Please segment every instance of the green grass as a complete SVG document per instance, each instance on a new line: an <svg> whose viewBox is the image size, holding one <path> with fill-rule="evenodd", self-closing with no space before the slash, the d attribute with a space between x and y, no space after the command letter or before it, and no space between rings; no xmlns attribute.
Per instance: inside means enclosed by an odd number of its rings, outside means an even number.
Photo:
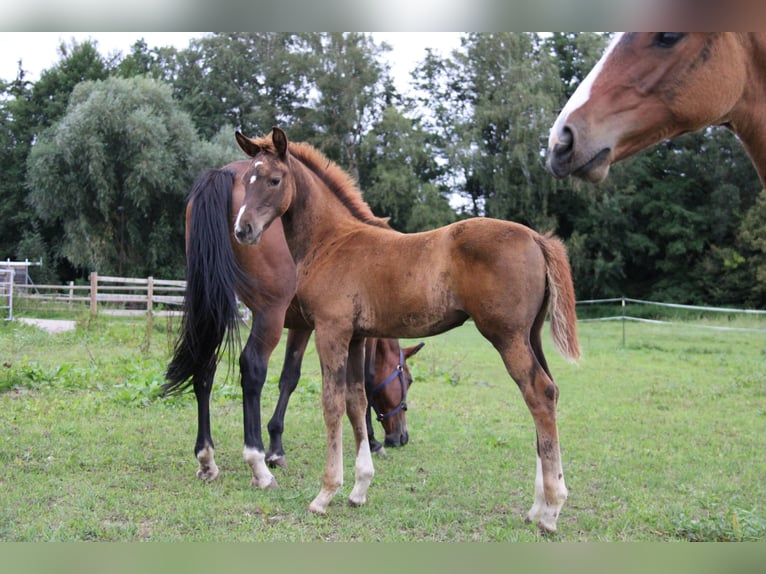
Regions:
<svg viewBox="0 0 766 574"><path fill-rule="evenodd" d="M262 492L250 487L249 471L242 460L242 419L239 386L221 371L212 400L212 421L220 478L212 483L197 481L193 446L196 430L196 410L193 395L161 400L158 393L178 325L157 318L148 341L144 321L100 317L94 324L82 319L76 331L53 336L17 323L0 323L0 410L3 419L0 447L0 541L98 540L151 541L537 541L543 538L522 519L532 502L534 474L534 428L515 384L508 378L496 353L471 324L434 338L409 363L416 381L408 398L409 445L375 458L376 474L365 506L351 509L345 501L353 483L353 438L345 426L345 483L325 517L312 516L306 508L319 489L325 454L318 362L312 345L307 353L301 382L290 404L285 439L289 469L274 471L281 488ZM570 495L559 520L559 532L545 539L557 541L765 540L766 534L766 460L763 451L766 428L766 336L760 333L714 332L682 326L627 324L624 348L620 323L584 323L579 328L584 357L578 366L566 363L550 348L546 327L547 357L560 388L559 421L564 468ZM273 355L262 408L266 420L272 414L283 346Z"/></svg>

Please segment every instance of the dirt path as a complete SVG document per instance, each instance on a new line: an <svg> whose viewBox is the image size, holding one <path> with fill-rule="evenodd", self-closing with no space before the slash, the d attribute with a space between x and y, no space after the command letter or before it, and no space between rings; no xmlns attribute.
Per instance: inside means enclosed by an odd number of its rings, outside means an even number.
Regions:
<svg viewBox="0 0 766 574"><path fill-rule="evenodd" d="M18 318L17 320L20 322L38 327L47 331L50 333L59 333L67 331L74 330L76 326L76 322L72 320L51 320L27 318Z"/></svg>

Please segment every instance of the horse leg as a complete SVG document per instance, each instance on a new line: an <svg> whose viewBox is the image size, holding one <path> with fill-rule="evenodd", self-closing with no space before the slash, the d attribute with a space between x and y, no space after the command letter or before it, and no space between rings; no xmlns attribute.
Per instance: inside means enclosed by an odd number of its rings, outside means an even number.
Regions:
<svg viewBox="0 0 766 574"><path fill-rule="evenodd" d="M279 383L279 398L273 415L268 424L268 430L270 438L270 445L266 455L266 461L270 467L279 466L286 469L285 455L282 441L282 436L284 429L284 422L287 408L290 397L296 388L300 378L302 362L306 348L311 336L311 330L289 329L284 361Z"/></svg>
<svg viewBox="0 0 766 574"><path fill-rule="evenodd" d="M199 464L196 476L202 480L215 480L220 473L214 459L214 446L211 433L209 399L212 387L215 370L215 358L212 358L212 365L207 369L205 374L194 378L193 387L197 403L198 419L198 431L194 451Z"/></svg>
<svg viewBox="0 0 766 574"><path fill-rule="evenodd" d="M266 378L269 358L278 343L282 329L283 315L274 310L254 315L251 333L240 357L241 383L243 394L244 426L244 442L243 457L253 473L251 485L262 489L277 486L276 480L267 467L262 438L260 410L262 389Z"/></svg>
<svg viewBox="0 0 766 574"><path fill-rule="evenodd" d="M526 518L527 522L535 522L543 531L556 532L557 519L568 495L564 480L556 418L556 408L558 396L558 388L549 373L544 358L540 361L533 347L540 346L514 336L510 341L495 345L502 357L507 370L519 387L535 424L537 440L537 462L534 503Z"/></svg>
<svg viewBox="0 0 766 574"><path fill-rule="evenodd" d="M355 483L349 498L350 505L359 506L366 502L366 494L374 474L374 469L371 454L370 444L368 440L366 415L367 409L367 400L364 382L364 339L354 339L350 343L347 368L346 411L353 430L356 448L355 473Z"/></svg>
<svg viewBox="0 0 766 574"><path fill-rule="evenodd" d="M308 507L311 512L325 514L328 506L343 483L342 423L345 410L346 397L345 399L347 363L350 336L344 339L335 335L333 332L325 333L317 329L315 333L315 340L322 372L322 394L323 416L326 428L326 461L321 490Z"/></svg>
<svg viewBox="0 0 766 574"><path fill-rule="evenodd" d="M365 342L365 348L364 371L366 395L374 389L376 385L375 377L376 375L375 367L376 339L368 338ZM367 404L365 414L365 418L369 445L370 449L373 454L385 454L384 445L375 439L371 413L372 409L371 400L367 396Z"/></svg>
<svg viewBox="0 0 766 574"><path fill-rule="evenodd" d="M365 419L367 431L368 441L371 453L385 455L385 449L383 444L376 440L373 427L371 413L371 406L368 402L365 412Z"/></svg>

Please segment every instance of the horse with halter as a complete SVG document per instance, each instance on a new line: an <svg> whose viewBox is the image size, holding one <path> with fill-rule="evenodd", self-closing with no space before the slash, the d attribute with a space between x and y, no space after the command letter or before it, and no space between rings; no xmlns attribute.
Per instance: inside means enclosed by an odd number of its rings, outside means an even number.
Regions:
<svg viewBox="0 0 766 574"><path fill-rule="evenodd" d="M738 135L756 168L762 182L766 187L766 34L725 32L697 33L627 33L615 35L605 53L567 102L551 129L548 150L548 168L555 177L573 176L598 183L607 177L610 165L669 138L713 125L723 125Z"/></svg>
<svg viewBox="0 0 766 574"><path fill-rule="evenodd" d="M267 466L286 466L282 437L288 401L299 381L303 356L312 332L302 315L295 298L296 270L279 221L264 235L262 246L243 245L232 238L233 219L241 208L245 194L242 178L249 168L248 160L240 160L218 169L204 171L197 179L187 202L186 225L187 286L184 301L184 319L180 335L166 373L165 393L174 393L193 386L198 408L198 430L194 450L199 465L197 476L201 479L215 480L219 471L214 459L214 446L210 426L209 400L218 361L225 349L238 344L240 319L237 297L252 311L251 332L239 359L244 411L244 457L253 473L253 485L263 488L277 485ZM372 338L367 341L365 370L366 384L370 391L366 420L371 452L380 452L384 446L375 440L369 408L374 409L384 429L386 447L407 444L409 437L405 416L407 390L413 381L405 360L414 355L424 344L401 349L397 340ZM285 357L279 381L279 399L268 425L270 445L265 455L261 436L260 400L270 356L281 338L284 326L288 328Z"/></svg>
<svg viewBox="0 0 766 574"><path fill-rule="evenodd" d="M252 160L244 179L246 194L235 223L235 238L244 245L257 244L280 218L297 271L296 295L304 317L315 330L315 340L322 371L322 399L327 435L327 455L321 490L308 509L324 514L343 481L342 446L342 419L345 411L351 423L356 446L355 482L348 501L353 505L363 505L374 473L364 420L364 337L420 337L438 334L462 324L471 316L482 335L493 344L519 388L533 418L537 435L537 464L534 503L526 517L545 531L554 531L567 494L561 460L556 413L559 392L544 358L541 333L549 309L554 345L563 356L575 360L580 356L576 332L575 296L564 244L550 235L541 235L521 224L485 218L468 219L428 232L403 234L391 229L372 213L348 174L306 143L289 143L284 131L274 128L268 137L249 139L237 131L238 144Z"/></svg>

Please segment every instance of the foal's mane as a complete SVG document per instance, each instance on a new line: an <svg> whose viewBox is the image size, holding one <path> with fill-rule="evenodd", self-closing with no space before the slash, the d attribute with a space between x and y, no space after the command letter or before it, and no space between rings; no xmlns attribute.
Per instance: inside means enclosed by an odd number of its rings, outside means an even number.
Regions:
<svg viewBox="0 0 766 574"><path fill-rule="evenodd" d="M388 218L380 218L375 215L362 197L362 193L351 176L336 163L325 156L322 152L306 142L294 142L290 141L287 146L291 156L296 159L324 182L327 186L355 218L367 224L379 227L389 228ZM276 154L276 149L273 144L270 136L262 138L256 138L255 143L265 151L272 154Z"/></svg>

